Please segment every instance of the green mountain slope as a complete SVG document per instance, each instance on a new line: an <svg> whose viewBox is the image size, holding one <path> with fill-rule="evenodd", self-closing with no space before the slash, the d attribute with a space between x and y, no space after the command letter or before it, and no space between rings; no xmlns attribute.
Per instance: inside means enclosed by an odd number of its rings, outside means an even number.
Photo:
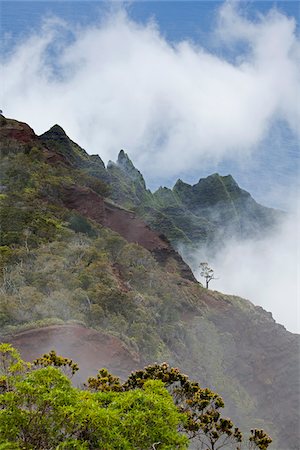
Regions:
<svg viewBox="0 0 300 450"><path fill-rule="evenodd" d="M191 228L198 229L195 202L183 207L184 189L163 190L154 194L147 190L141 174L135 169L123 151L116 165L110 164L106 170L100 159L90 156L70 140L58 126L38 138L27 124L0 117L1 182L1 230L0 241L2 281L0 293L0 322L2 338L17 345L24 355L37 356L55 346L57 351L75 359L80 353L85 373L104 364L120 376L149 362L166 360L221 394L224 398L228 414L241 428L263 427L273 436L275 449L298 449L297 435L299 378L298 374L299 338L274 322L271 314L245 300L205 289L195 280L191 271L161 233L166 230L153 231L130 208L144 214L147 208L157 210L167 223L174 223L179 235L191 241ZM209 217L199 220L208 237L217 227ZM183 210L181 215L167 216L164 211L172 207ZM184 213L188 209L187 221L188 227L184 221ZM228 180L227 192L231 189L232 181Z"/></svg>
<svg viewBox="0 0 300 450"><path fill-rule="evenodd" d="M172 189L161 187L152 194L146 187L145 182L140 172L134 167L127 154L122 150L119 155L117 163L109 163L108 170L112 184L112 197L120 204L132 209L154 229L163 232L174 245L179 246L183 244L191 247L205 244L211 247L215 245L220 246L229 237L246 238L259 236L279 222L283 214L279 211L259 205L250 194L239 187L231 175L221 176L217 173L209 176L192 186L179 179Z"/></svg>

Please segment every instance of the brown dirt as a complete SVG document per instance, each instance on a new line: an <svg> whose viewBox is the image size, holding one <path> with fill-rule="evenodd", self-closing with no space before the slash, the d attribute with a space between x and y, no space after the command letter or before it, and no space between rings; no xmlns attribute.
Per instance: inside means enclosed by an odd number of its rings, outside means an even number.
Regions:
<svg viewBox="0 0 300 450"><path fill-rule="evenodd" d="M191 270L181 257L172 247L166 238L160 235L154 231L133 213L110 203L106 201L99 195L87 187L73 185L64 189L64 204L67 208L72 209L102 225L109 228L118 233L129 242L138 244L142 246L153 253L158 262L166 266L169 259L173 258L176 262L182 277L192 281L196 281Z"/></svg>
<svg viewBox="0 0 300 450"><path fill-rule="evenodd" d="M207 289L208 290L204 289L201 296L201 301L210 309L213 311L220 313L230 310L231 307L232 309L232 305L229 300L225 298L216 291L211 291Z"/></svg>
<svg viewBox="0 0 300 450"><path fill-rule="evenodd" d="M79 364L80 369L75 379L76 382L82 382L86 380L88 376L94 376L100 368L105 367L114 374L122 378L126 378L131 371L140 367L139 362L139 358L137 354L128 350L120 339L102 332L87 328L83 326L75 324L58 325L29 330L17 334L5 340L9 342L19 350L24 360L30 361L53 349L60 355L70 358Z"/></svg>
<svg viewBox="0 0 300 450"><path fill-rule="evenodd" d="M123 209L111 204L104 202L105 210L105 214L104 225L115 231L125 238L129 242L136 243L151 251L159 249L167 249L171 246L161 239L157 233L152 230L132 212Z"/></svg>
<svg viewBox="0 0 300 450"><path fill-rule="evenodd" d="M166 249L169 247L168 243L160 239L159 235L153 231L143 222L139 219L131 212L106 202L102 197L90 189L73 185L65 191L65 205L70 209L74 209L81 214L94 220L98 223L115 231L125 238L129 242L134 242L142 246L151 251L158 249Z"/></svg>
<svg viewBox="0 0 300 450"><path fill-rule="evenodd" d="M104 226L109 228L118 233L129 242L136 243L151 251L158 249L167 249L170 247L168 243L160 239L159 235L153 231L132 212L120 208L105 201L101 196L97 194L89 188L74 185L65 189L64 194L64 203L67 208L72 209Z"/></svg>
<svg viewBox="0 0 300 450"><path fill-rule="evenodd" d="M73 185L69 187L65 187L63 195L63 201L65 206L69 209L76 210L82 215L91 219L100 224L104 225L105 221L105 216L104 199L89 188L80 186Z"/></svg>

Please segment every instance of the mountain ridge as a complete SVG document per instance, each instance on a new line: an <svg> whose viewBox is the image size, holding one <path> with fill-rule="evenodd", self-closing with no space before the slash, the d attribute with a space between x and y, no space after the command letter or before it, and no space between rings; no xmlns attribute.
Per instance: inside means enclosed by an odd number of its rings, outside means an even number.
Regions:
<svg viewBox="0 0 300 450"><path fill-rule="evenodd" d="M117 202L133 210L154 229L162 230L173 245L177 248L184 245L191 249L207 243L211 248L223 245L228 238L233 236L243 239L259 237L272 228L278 225L284 216L284 212L265 207L257 203L248 192L240 188L231 175L221 176L216 173L201 179L193 186L178 179L173 188L161 187L152 193L147 187L141 173L134 167L127 154L125 154L130 163L130 175L124 165L116 163L112 164L108 167L113 180L111 197ZM131 176L134 171L135 177Z"/></svg>
<svg viewBox="0 0 300 450"><path fill-rule="evenodd" d="M37 137L26 124L0 118L1 151L1 232L2 282L0 300L0 322L2 339L17 343L22 353L28 352L28 342L38 334L44 343L42 351L48 351L55 342L58 350L76 359L75 346L82 348L86 355L86 365L101 366L101 351L94 354L88 344L91 331L78 332L82 338L76 340L77 325L96 332L99 339L110 339L116 352L123 346L143 364L167 360L223 395L231 417L244 429L254 426L264 427L273 437L277 449L297 449L298 443L297 429L299 376L298 365L299 336L288 332L282 325L276 324L271 314L243 299L205 289L195 280L182 273L183 264L178 261L168 240L163 236L156 216L157 233L141 221L143 211L155 209L167 223L173 223L178 210L177 198L167 190L165 200L160 194L158 200L144 187L140 177L127 178L116 163L112 169L103 168L98 159L60 141L61 130L54 129L54 138ZM129 234L113 228L107 216L122 211L114 223L120 227L126 215L129 223L137 221L143 229L142 234L149 230L151 235L167 252L167 257L155 253L156 247L148 248ZM186 219L191 221L192 225L184 223L185 208L181 207L182 215L177 218L178 234L183 234L183 225L191 237L192 228L196 234L195 241L201 236L201 227L208 231L212 225L208 220L190 212ZM58 326L63 339L54 342L49 336L49 327ZM110 361L106 354L102 361L112 370L116 368L118 356ZM112 201L119 185L122 205L115 205ZM140 199L146 204L126 209L129 204ZM170 206L168 198L172 195L176 204ZM132 369L119 366L120 373ZM120 361L125 354L120 352Z"/></svg>

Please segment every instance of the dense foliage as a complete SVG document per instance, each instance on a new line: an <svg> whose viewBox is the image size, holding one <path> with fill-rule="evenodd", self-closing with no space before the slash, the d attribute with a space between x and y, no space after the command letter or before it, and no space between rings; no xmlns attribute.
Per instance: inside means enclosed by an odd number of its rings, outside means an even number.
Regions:
<svg viewBox="0 0 300 450"><path fill-rule="evenodd" d="M62 372L69 368L71 376L79 369L74 362L58 355L53 351L40 357L32 364L22 361L18 352L8 344L0 344L0 448L21 449L101 449L144 450L158 447L165 450L184 449L188 447L189 437L197 438L201 448L216 450L222 447L236 449L242 441L242 435L239 429L233 426L232 420L221 417L220 409L224 407L224 402L220 396L208 389L202 389L197 382L192 382L177 369L171 368L166 364L148 366L143 370L132 373L126 382L122 383L105 369L101 369L96 377L89 378L85 390L73 387L69 379ZM260 450L266 450L272 441L263 430L251 430L250 442Z"/></svg>

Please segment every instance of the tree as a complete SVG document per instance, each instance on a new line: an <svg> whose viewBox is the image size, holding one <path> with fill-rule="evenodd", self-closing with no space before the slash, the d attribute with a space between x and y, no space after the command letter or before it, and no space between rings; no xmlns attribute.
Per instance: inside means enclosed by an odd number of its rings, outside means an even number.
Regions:
<svg viewBox="0 0 300 450"><path fill-rule="evenodd" d="M19 380L25 374L30 370L31 364L23 361L20 356L19 352L13 347L7 343L0 343L0 394L12 390L12 383Z"/></svg>
<svg viewBox="0 0 300 450"><path fill-rule="evenodd" d="M222 398L216 393L207 388L201 388L199 383L190 380L188 376L180 372L178 368L171 367L166 363L150 365L141 370L132 373L123 385L123 389L128 390L140 388L150 379L162 381L172 396L173 400L179 411L185 415L186 419L182 426L181 431L188 436L188 438L198 442L201 449L210 450L218 450L222 448L237 450L241 448L239 444L243 442L243 437L241 431L233 423L229 418L225 418L221 416L221 409L225 406ZM248 441L253 449L266 450L273 440L262 430L256 430L251 430L251 434Z"/></svg>
<svg viewBox="0 0 300 450"><path fill-rule="evenodd" d="M272 443L272 439L267 434L264 430L260 429L251 429L251 434L249 440L251 448L258 448L261 450L266 450L271 443Z"/></svg>
<svg viewBox="0 0 300 450"><path fill-rule="evenodd" d="M66 358L56 354L55 350L52 350L48 353L47 353L33 361L34 366L39 367L44 367L53 366L60 369L66 376L72 377L79 369L78 365L68 358Z"/></svg>
<svg viewBox="0 0 300 450"><path fill-rule="evenodd" d="M122 391L122 386L119 378L113 375L107 370L107 369L103 368L98 371L97 377L89 377L85 385L89 390L94 391L99 391L103 392L112 391L118 392Z"/></svg>
<svg viewBox="0 0 300 450"><path fill-rule="evenodd" d="M202 450L239 449L243 439L242 434L230 419L222 417L221 413L224 403L220 396L209 389L200 387L199 383L192 381L178 369L170 366L166 363L149 365L143 369L132 373L124 383L105 369L99 370L97 376L89 378L84 390L73 388L70 379L63 373L66 369L70 377L77 371L78 367L73 361L58 355L53 351L40 357L32 364L22 361L17 351L8 344L1 344L0 349L0 388L0 449L36 450L65 449L90 450L99 448L112 450L116 449L132 450L136 449L179 450L187 449L189 440L196 438ZM264 430L251 430L249 442L252 449L266 450L272 441Z"/></svg>
<svg viewBox="0 0 300 450"><path fill-rule="evenodd" d="M177 409L162 382L157 380L149 380L140 388L129 391L116 392L105 388L103 382L100 391L91 392L74 388L69 378L64 375L61 369L71 369L70 376L76 368L72 362L51 352L38 359L31 368L19 358L18 353L8 344L4 344L0 348L1 371L6 382L9 378L9 383L4 383L0 393L0 449L36 450L65 449L89 450L96 449L124 450L151 449L155 443L160 443L159 450L187 449L189 439L178 431L186 417ZM107 371L101 371L102 378L111 378Z"/></svg>
<svg viewBox="0 0 300 450"><path fill-rule="evenodd" d="M200 275L205 278L206 282L206 288L208 288L209 284L209 283L212 279L216 279L214 276L214 271L213 269L209 267L207 262L201 262L199 268L200 266Z"/></svg>
<svg viewBox="0 0 300 450"><path fill-rule="evenodd" d="M171 367L166 363L146 366L144 370L140 370L131 374L122 387L126 390L140 387L150 379L157 379L162 381L172 396L174 403L181 412L185 414L186 420L183 425L182 431L190 439L197 440L204 449L211 450L217 450L231 443L233 445L242 442L242 433L233 423L230 419L222 417L220 411L224 406L223 399L216 393L207 388L201 388L199 383L189 380L188 376L180 372L179 369Z"/></svg>

